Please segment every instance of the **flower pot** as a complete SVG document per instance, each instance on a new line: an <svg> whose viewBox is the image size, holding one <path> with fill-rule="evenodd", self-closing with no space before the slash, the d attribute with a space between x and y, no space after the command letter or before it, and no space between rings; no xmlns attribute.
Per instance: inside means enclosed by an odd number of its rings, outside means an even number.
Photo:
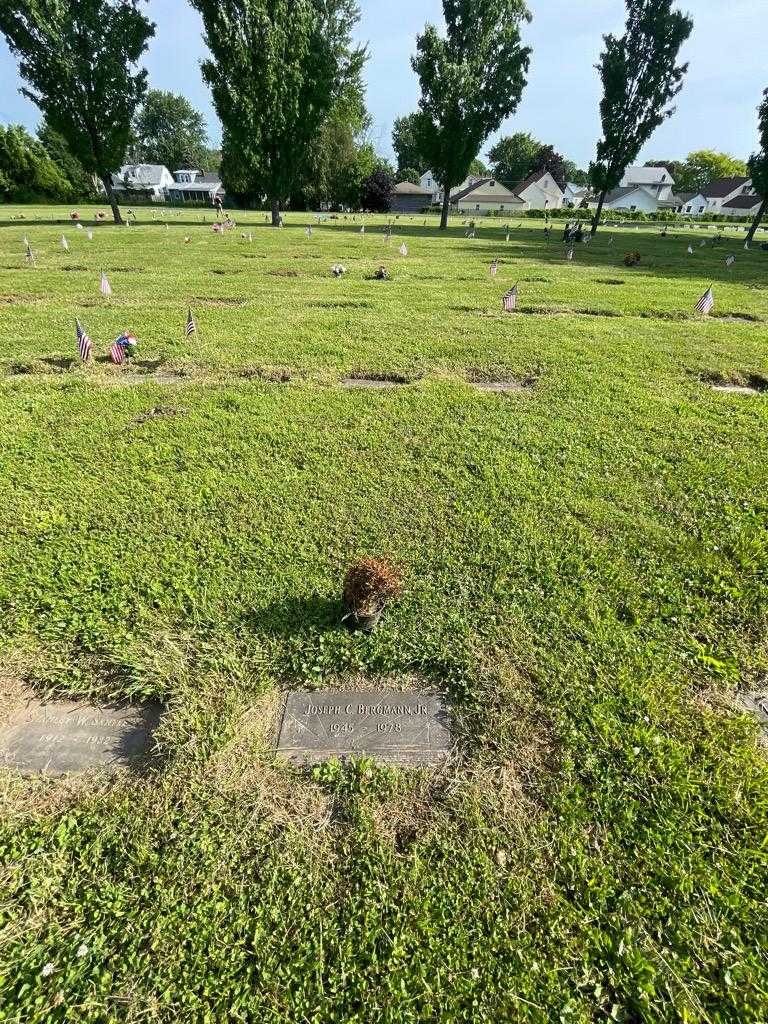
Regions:
<svg viewBox="0 0 768 1024"><path fill-rule="evenodd" d="M382 616L384 608L382 607L369 614L360 614L354 607L350 608L345 605L345 614L342 619L350 629L368 632L372 631L379 622Z"/></svg>

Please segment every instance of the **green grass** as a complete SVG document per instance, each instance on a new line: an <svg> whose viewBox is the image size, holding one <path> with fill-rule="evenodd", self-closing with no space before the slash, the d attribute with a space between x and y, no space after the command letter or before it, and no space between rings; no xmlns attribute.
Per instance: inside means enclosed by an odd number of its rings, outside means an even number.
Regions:
<svg viewBox="0 0 768 1024"><path fill-rule="evenodd" d="M252 213L221 239L194 214L170 215L168 231L144 209L132 228L97 227L93 242L63 221L68 210L2 209L0 228L0 674L46 692L101 699L154 696L167 702L156 769L146 775L56 782L1 773L0 1021L414 1024L420 1022L764 1022L768 1019L766 762L754 721L738 711L734 690L764 688L768 666L765 453L768 398L713 393L708 379L768 379L768 256L730 232L722 246L698 248L704 233L604 230L568 264L560 241L544 244L541 224L524 223L505 244L502 223L481 221L477 240L402 216L387 247L381 218L324 223L307 239L299 213L277 232ZM274 762L269 733L279 690L361 677L417 677L446 689L453 703L459 750L442 772L404 772L361 765L305 772ZM406 595L370 637L340 627L340 584L348 562L362 553L389 556L405 570ZM77 315L103 355L120 329L132 327L142 343L136 367L72 364ZM397 391L345 391L341 378L366 371L409 381ZM511 377L533 383L523 391L484 395L470 381ZM694 317L694 301L713 282L719 318ZM502 314L501 294L519 280L521 313ZM189 303L201 329L188 345L182 331ZM115 291L109 304L97 292L102 268ZM640 268L624 268L623 253L640 251ZM366 279L383 262L392 281ZM24 266L25 232L38 262ZM337 260L349 268L341 281L328 272Z"/></svg>

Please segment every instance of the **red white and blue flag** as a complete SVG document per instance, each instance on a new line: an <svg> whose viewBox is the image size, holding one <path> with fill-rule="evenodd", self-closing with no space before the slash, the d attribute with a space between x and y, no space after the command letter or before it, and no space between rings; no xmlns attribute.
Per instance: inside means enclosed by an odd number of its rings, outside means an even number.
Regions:
<svg viewBox="0 0 768 1024"><path fill-rule="evenodd" d="M695 311L707 315L711 312L715 304L712 286L711 285L698 301L695 306Z"/></svg>
<svg viewBox="0 0 768 1024"><path fill-rule="evenodd" d="M112 363L119 365L124 363L126 359L126 351L124 346L117 340L110 346L110 356Z"/></svg>
<svg viewBox="0 0 768 1024"><path fill-rule="evenodd" d="M78 319L76 319L76 336L79 355L82 361L85 362L91 358L93 347L91 339L83 329Z"/></svg>
<svg viewBox="0 0 768 1024"><path fill-rule="evenodd" d="M517 301L518 293L517 284L503 295L503 308L505 312L511 312L515 310Z"/></svg>
<svg viewBox="0 0 768 1024"><path fill-rule="evenodd" d="M186 322L186 326L185 331L186 337L190 337L192 334L196 333L197 329L196 323L193 316L191 308L189 308Z"/></svg>
<svg viewBox="0 0 768 1024"><path fill-rule="evenodd" d="M100 291L102 295L108 298L112 295L112 290L107 278L103 271L101 275L100 286Z"/></svg>

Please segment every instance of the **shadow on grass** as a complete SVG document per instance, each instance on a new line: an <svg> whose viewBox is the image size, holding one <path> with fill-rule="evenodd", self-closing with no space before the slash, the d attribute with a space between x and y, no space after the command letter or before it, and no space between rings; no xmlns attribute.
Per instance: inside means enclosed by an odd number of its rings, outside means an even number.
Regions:
<svg viewBox="0 0 768 1024"><path fill-rule="evenodd" d="M314 594L306 596L290 596L249 612L244 617L244 623L251 631L272 636L291 637L308 632L328 632L345 628L342 621L343 611L341 599Z"/></svg>

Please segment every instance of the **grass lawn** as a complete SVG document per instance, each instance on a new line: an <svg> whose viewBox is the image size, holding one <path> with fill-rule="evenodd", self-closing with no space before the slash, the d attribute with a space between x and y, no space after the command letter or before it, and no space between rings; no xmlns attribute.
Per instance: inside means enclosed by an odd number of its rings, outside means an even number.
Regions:
<svg viewBox="0 0 768 1024"><path fill-rule="evenodd" d="M156 697L168 705L150 772L44 781L0 770L0 1021L4 1023L411 1024L418 1022L766 1022L768 1015L768 765L756 722L740 710L735 691L768 688L766 396L714 392L711 381L768 383L768 255L730 230L723 245L699 247L713 232L604 229L568 263L559 236L547 246L539 223L480 222L476 240L455 220L447 235L420 217L401 217L387 245L383 218L325 222L305 237L310 215L289 215L282 231L251 212L222 238L196 212L168 213L169 228L145 209L131 228L98 225L90 242L62 210L0 207L0 665L6 714L27 690L99 700ZM301 771L274 760L270 735L281 691L379 679L395 686L414 679L445 689L453 705L457 751L444 769L403 771L362 764ZM406 593L371 636L342 629L338 599L346 565L362 553L390 557L405 571ZM142 342L135 366L115 367L103 359L114 336L128 327ZM346 390L341 379L364 372L407 382L394 390ZM85 367L75 360L74 317L93 337L99 360ZM510 379L527 386L504 394L481 392L472 382ZM703 319L692 307L712 282L716 315ZM503 314L502 293L519 281L519 311ZM200 329L188 344L183 327L190 304ZM110 302L98 293L101 270L114 288ZM624 267L625 251L641 253L639 267ZM383 263L392 280L367 278ZM37 258L25 266L23 235Z"/></svg>

